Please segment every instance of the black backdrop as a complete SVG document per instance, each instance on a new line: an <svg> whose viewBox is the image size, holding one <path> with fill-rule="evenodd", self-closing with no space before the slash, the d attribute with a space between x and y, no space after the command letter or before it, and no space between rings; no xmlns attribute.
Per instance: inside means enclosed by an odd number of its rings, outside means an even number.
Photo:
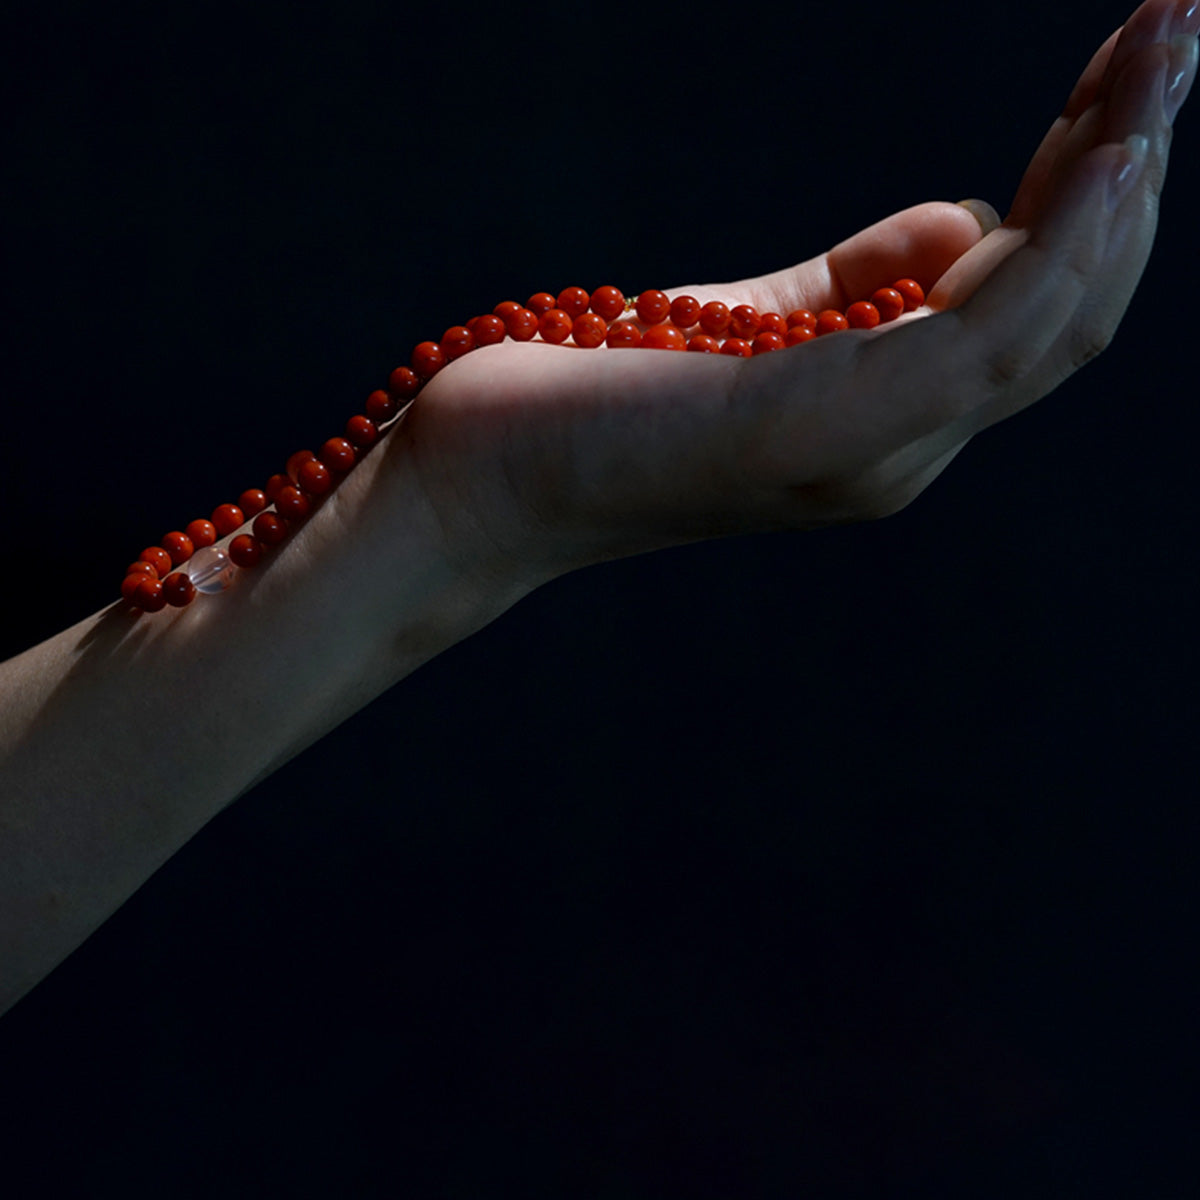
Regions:
<svg viewBox="0 0 1200 1200"><path fill-rule="evenodd" d="M559 580L424 668L219 816L0 1024L0 1183L15 1196L332 1196L655 1198L1184 1196L1176 1181L1195 1145L1195 676L1191 320L1199 193L1195 120L1184 111L1154 261L1112 349L1042 404L977 439L913 507L886 521L818 533L730 539L599 567ZM909 203L982 195L1004 210L1029 156L1093 48L1127 15L1126 2L736 7L504 5L406 15L398 2L290 6L20 5L3 20L3 125L4 655L16 652L109 602L117 570L165 529L261 476L379 382L414 342L512 295L613 280L628 290L750 275L801 260ZM287 695L263 695L263 722Z"/></svg>

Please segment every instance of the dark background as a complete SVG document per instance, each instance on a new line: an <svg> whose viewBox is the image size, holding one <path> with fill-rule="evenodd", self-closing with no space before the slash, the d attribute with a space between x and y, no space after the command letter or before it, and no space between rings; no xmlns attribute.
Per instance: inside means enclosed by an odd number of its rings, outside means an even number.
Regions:
<svg viewBox="0 0 1200 1200"><path fill-rule="evenodd" d="M1195 597L1192 324L1199 188L1195 118L1184 110L1154 259L1112 349L1043 403L975 440L924 497L893 519L819 533L736 538L597 567L557 581L411 677L217 818L0 1023L0 1176L7 1196L557 1198L1179 1197L1195 1171ZM507 5L407 14L398 2L309 5L17 5L2 28L4 606L0 656L15 653L110 602L120 570L146 543L265 475L353 408L418 341L507 297L613 281L630 290L759 274L810 256L891 212L924 200L984 196L1004 212L1026 162L1092 51L1128 13L1130 1L684 7ZM262 722L289 697L264 694Z"/></svg>

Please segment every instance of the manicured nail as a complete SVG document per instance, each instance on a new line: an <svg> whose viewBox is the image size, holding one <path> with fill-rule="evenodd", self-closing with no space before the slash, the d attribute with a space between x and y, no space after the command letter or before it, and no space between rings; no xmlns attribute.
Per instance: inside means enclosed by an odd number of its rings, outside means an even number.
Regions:
<svg viewBox="0 0 1200 1200"><path fill-rule="evenodd" d="M1145 135L1131 135L1124 143L1125 153L1121 161L1111 176L1108 191L1108 205L1110 209L1116 210L1141 177L1148 156L1149 142Z"/></svg>
<svg viewBox="0 0 1200 1200"><path fill-rule="evenodd" d="M958 202L958 206L962 207L971 213L979 223L985 236L1001 226L1002 222L1000 216L988 202L980 199L967 199Z"/></svg>
<svg viewBox="0 0 1200 1200"><path fill-rule="evenodd" d="M1195 80L1200 59L1200 41L1195 35L1177 34L1170 40L1170 55L1164 95L1164 114L1168 123L1173 123L1189 93Z"/></svg>

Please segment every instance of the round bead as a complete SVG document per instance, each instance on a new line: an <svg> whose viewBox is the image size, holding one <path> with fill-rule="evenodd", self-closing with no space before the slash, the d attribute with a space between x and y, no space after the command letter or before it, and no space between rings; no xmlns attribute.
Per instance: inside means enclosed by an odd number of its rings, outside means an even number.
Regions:
<svg viewBox="0 0 1200 1200"><path fill-rule="evenodd" d="M504 322L498 317L493 314L484 314L475 319L473 331L476 346L480 347L497 344L503 341L507 332ZM377 420L368 410L367 415Z"/></svg>
<svg viewBox="0 0 1200 1200"><path fill-rule="evenodd" d="M893 283L893 288L902 295L904 299L906 312L912 312L924 305L926 297L924 291L918 282L910 278L906 278Z"/></svg>
<svg viewBox="0 0 1200 1200"><path fill-rule="evenodd" d="M269 478L266 485L265 492L270 502L274 502L282 490L295 482L291 474L276 473Z"/></svg>
<svg viewBox="0 0 1200 1200"><path fill-rule="evenodd" d="M157 578L158 573L155 567L150 563L143 559L138 559L127 567L126 572L126 576L133 575L148 575Z"/></svg>
<svg viewBox="0 0 1200 1200"><path fill-rule="evenodd" d="M731 320L731 314L729 308L724 303L717 301L712 301L707 303L702 307L699 319L699 324L704 332L715 337L720 337L725 334L729 327Z"/></svg>
<svg viewBox="0 0 1200 1200"><path fill-rule="evenodd" d="M785 337L785 344L789 347L802 344L814 339L816 335L815 326L803 325L796 325L791 327Z"/></svg>
<svg viewBox="0 0 1200 1200"><path fill-rule="evenodd" d="M359 414L351 417L347 421L344 432L346 438L360 448L367 448L374 444L380 434L374 423L364 415Z"/></svg>
<svg viewBox="0 0 1200 1200"><path fill-rule="evenodd" d="M860 301L851 305L847 310L845 315L850 329L873 329L880 324L880 314L877 308L869 302Z"/></svg>
<svg viewBox="0 0 1200 1200"><path fill-rule="evenodd" d="M764 331L757 334L751 343L752 353L757 355L785 348L786 342L783 336L773 331Z"/></svg>
<svg viewBox="0 0 1200 1200"><path fill-rule="evenodd" d="M642 333L632 321L618 321L609 325L606 337L606 345L610 348L634 348L640 346L642 339Z"/></svg>
<svg viewBox="0 0 1200 1200"><path fill-rule="evenodd" d="M311 509L311 502L308 496L296 486L290 486L283 489L275 500L276 512L285 518L298 519L308 515ZM264 516L269 514L260 514Z"/></svg>
<svg viewBox="0 0 1200 1200"><path fill-rule="evenodd" d="M240 496L237 503L242 510L244 518L248 519L252 518L267 507L270 500L263 489L246 489Z"/></svg>
<svg viewBox="0 0 1200 1200"><path fill-rule="evenodd" d="M847 329L849 325L845 316L840 312L830 309L819 314L815 330L817 336L822 336Z"/></svg>
<svg viewBox="0 0 1200 1200"><path fill-rule="evenodd" d="M750 357L754 354L751 345L747 340L736 338L729 338L722 344L720 353L731 356Z"/></svg>
<svg viewBox="0 0 1200 1200"><path fill-rule="evenodd" d="M904 313L905 309L904 297L893 288L880 288L871 296L871 302L876 308L880 314L881 324L894 320Z"/></svg>
<svg viewBox="0 0 1200 1200"><path fill-rule="evenodd" d="M232 533L244 523L245 519L243 512L238 506L231 504L223 504L216 508L211 515L211 520L221 538Z"/></svg>
<svg viewBox="0 0 1200 1200"><path fill-rule="evenodd" d="M539 332L544 341L554 344L560 344L566 341L571 335L573 324L573 318L562 309L552 308L541 315L539 322Z"/></svg>
<svg viewBox="0 0 1200 1200"><path fill-rule="evenodd" d="M510 316L521 309L521 305L514 301L509 300L498 303L493 310L493 314L501 319L506 325Z"/></svg>
<svg viewBox="0 0 1200 1200"><path fill-rule="evenodd" d="M676 326L682 330L686 330L697 324L702 307L697 299L689 295L681 295L672 300L669 312L669 320Z"/></svg>
<svg viewBox="0 0 1200 1200"><path fill-rule="evenodd" d="M755 307L750 305L737 305L731 311L730 329L734 338L748 340L752 339L761 327L761 316Z"/></svg>
<svg viewBox="0 0 1200 1200"><path fill-rule="evenodd" d="M811 311L806 309L800 309L790 312L786 318L786 324L789 329L799 326L807 326L811 328L815 328L817 321L817 315Z"/></svg>
<svg viewBox="0 0 1200 1200"><path fill-rule="evenodd" d="M565 312L573 318L579 317L588 310L590 299L588 292L579 287L570 287L563 290L557 298L555 307Z"/></svg>
<svg viewBox="0 0 1200 1200"><path fill-rule="evenodd" d="M593 312L585 312L574 319L572 330L572 337L577 346L584 348L595 348L604 344L607 336L608 325L605 319Z"/></svg>
<svg viewBox="0 0 1200 1200"><path fill-rule="evenodd" d="M611 285L605 285L592 292L590 299L590 306L593 312L608 322L612 322L622 315L625 309L625 297L619 289Z"/></svg>
<svg viewBox="0 0 1200 1200"><path fill-rule="evenodd" d="M122 597L129 602L134 603L134 593L143 581L147 579L157 580L157 575L151 570L150 574L132 573L126 575L120 588Z"/></svg>
<svg viewBox="0 0 1200 1200"><path fill-rule="evenodd" d="M198 551L188 563L186 570L189 577L199 592L207 594L215 594L227 588L232 581L234 574L234 568L227 553L214 546Z"/></svg>
<svg viewBox="0 0 1200 1200"><path fill-rule="evenodd" d="M539 315L530 309L519 307L509 318L503 318L509 337L518 342L526 342L532 340L538 332L539 326Z"/></svg>
<svg viewBox="0 0 1200 1200"><path fill-rule="evenodd" d="M447 361L453 361L463 356L475 348L475 340L472 331L463 326L455 326L446 330L440 343Z"/></svg>
<svg viewBox="0 0 1200 1200"><path fill-rule="evenodd" d="M420 377L408 366L402 366L394 369L389 376L388 389L391 395L399 401L404 401L412 398L420 388L421 384Z"/></svg>
<svg viewBox="0 0 1200 1200"><path fill-rule="evenodd" d="M212 545L217 539L217 530L211 521L200 519L189 522L184 531L192 542L196 550Z"/></svg>
<svg viewBox="0 0 1200 1200"><path fill-rule="evenodd" d="M689 339L687 349L693 352L720 353L720 342L711 335L703 333L696 333Z"/></svg>
<svg viewBox="0 0 1200 1200"><path fill-rule="evenodd" d="M138 585L134 588L130 600L135 606L147 612L157 612L166 606L167 600L163 590L163 584L157 579L146 577L139 581Z"/></svg>
<svg viewBox="0 0 1200 1200"><path fill-rule="evenodd" d="M161 578L168 574L173 564L169 554L161 546L153 546L145 549L139 557L153 567L157 576Z"/></svg>
<svg viewBox="0 0 1200 1200"><path fill-rule="evenodd" d="M277 513L265 512L258 515L254 520L253 527L254 536L265 545L272 546L279 544L287 537L289 530L288 520Z"/></svg>
<svg viewBox="0 0 1200 1200"><path fill-rule="evenodd" d="M661 323L652 326L646 330L642 337L641 346L645 348L671 350L687 350L687 339L685 334L673 325L668 323Z"/></svg>
<svg viewBox="0 0 1200 1200"><path fill-rule="evenodd" d="M418 344L412 352L410 363L412 369L422 380L431 378L446 365L446 356L439 344L432 341L425 341Z"/></svg>
<svg viewBox="0 0 1200 1200"><path fill-rule="evenodd" d="M195 548L190 538L184 533L180 531L171 531L164 536L160 544L170 557L172 565L178 565L186 561L194 552Z"/></svg>
<svg viewBox="0 0 1200 1200"><path fill-rule="evenodd" d="M773 332L782 335L786 334L788 326L786 321L781 314L773 312L762 314L759 332Z"/></svg>
<svg viewBox="0 0 1200 1200"><path fill-rule="evenodd" d="M395 398L384 390L375 390L368 396L364 406L366 415L378 424L384 423L392 418L400 408ZM493 318L501 327L501 337L503 337L503 325L497 318Z"/></svg>
<svg viewBox="0 0 1200 1200"><path fill-rule="evenodd" d="M332 476L328 467L318 460L314 460L305 464L301 467L297 483L304 492L311 496L318 496L327 492L332 484Z"/></svg>
<svg viewBox="0 0 1200 1200"><path fill-rule="evenodd" d="M641 293L637 298L635 307L638 318L649 327L666 321L670 313L671 302L664 292L654 290L648 290Z"/></svg>
<svg viewBox="0 0 1200 1200"><path fill-rule="evenodd" d="M263 545L256 537L246 534L241 534L234 538L229 545L229 557L238 567L247 568L255 566L260 562L263 555Z"/></svg>
<svg viewBox="0 0 1200 1200"><path fill-rule="evenodd" d="M347 471L352 468L356 460L356 455L354 447L347 439L339 437L335 437L327 440L322 446L318 454L319 460L331 470L336 471Z"/></svg>
<svg viewBox="0 0 1200 1200"><path fill-rule="evenodd" d="M196 592L195 586L186 573L176 572L167 577L162 583L163 595L167 604L176 607L184 607L194 599Z"/></svg>
<svg viewBox="0 0 1200 1200"><path fill-rule="evenodd" d="M557 297L547 292L540 292L531 296L525 306L539 318L545 313L557 307Z"/></svg>

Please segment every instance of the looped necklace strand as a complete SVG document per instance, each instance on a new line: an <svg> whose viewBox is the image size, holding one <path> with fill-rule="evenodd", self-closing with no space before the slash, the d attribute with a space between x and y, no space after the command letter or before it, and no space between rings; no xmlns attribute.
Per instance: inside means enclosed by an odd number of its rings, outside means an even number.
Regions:
<svg viewBox="0 0 1200 1200"><path fill-rule="evenodd" d="M449 363L475 349L511 339L562 344L570 340L579 348L639 348L714 353L745 357L776 351L847 329L871 329L921 307L926 299L919 283L904 278L842 311L830 309L817 314L802 308L785 316L774 312L761 314L751 305L728 306L716 300L703 305L691 295L668 296L652 289L628 300L615 286L603 286L591 293L573 286L556 295L536 292L524 305L503 301L493 311L447 330L439 342L423 341L413 349L409 364L392 370L387 387L369 393L362 413L350 417L341 436L328 438L317 452L302 450L289 456L283 472L271 476L262 489L248 488L235 503L220 504L207 519L192 520L184 530L171 531L128 566L120 593L133 608L148 612L190 604L197 592L216 593L229 586L238 568L253 568L291 533L366 454L432 377ZM217 540L232 535L226 550L217 547Z"/></svg>

